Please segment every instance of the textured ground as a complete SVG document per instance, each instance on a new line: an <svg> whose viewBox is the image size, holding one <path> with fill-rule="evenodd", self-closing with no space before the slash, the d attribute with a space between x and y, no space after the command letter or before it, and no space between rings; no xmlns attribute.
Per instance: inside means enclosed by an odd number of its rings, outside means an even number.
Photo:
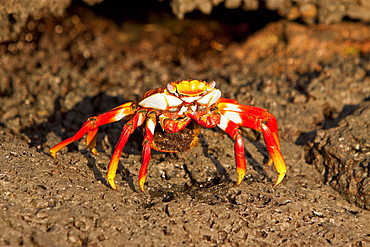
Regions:
<svg viewBox="0 0 370 247"><path fill-rule="evenodd" d="M1 246L192 246L269 246L273 245L296 246L369 246L370 242L368 201L369 176L368 101L370 93L370 27L358 22L307 26L282 20L269 23L254 33L256 23L229 23L205 17L181 20L157 14L139 22L126 20L117 23L81 8L70 8L65 16L56 18L42 12L28 20L18 39L0 44L0 188L1 192L0 205ZM96 115L125 102L137 100L143 92L174 80L187 78L216 80L225 97L236 99L241 103L268 108L278 119L283 152L288 168L287 178L278 187L272 187L276 174L273 168L266 168L267 152L260 134L246 129L244 133L248 160L248 174L240 187L234 185L236 179L232 140L218 130L203 129L200 145L190 151L177 154L153 153L145 193L138 192L137 176L140 165L141 131L135 132L124 150L116 179L118 191L108 188L105 178L106 166L124 123L112 124L101 128L99 134L98 156L90 154L81 140L60 151L58 159L51 158L48 153L50 147L73 134L89 116ZM335 147L338 138L354 147L362 161L336 167L335 163L325 162L325 146L340 162L342 149ZM341 188L347 184L336 177L338 170L343 179L351 176L351 189ZM346 121L361 138L346 139L354 133L346 127Z"/></svg>
<svg viewBox="0 0 370 247"><path fill-rule="evenodd" d="M172 0L168 1L156 0L123 1L117 4L114 0L84 0L80 1L64 0L35 0L31 1L0 1L0 42L11 40L16 40L19 33L21 32L27 21L29 16L38 17L44 12L48 12L58 16L61 16L69 6L78 3L85 3L98 9L105 8L102 6L108 6L107 12L111 14L118 10L120 16L126 15L125 10L129 8L129 13L137 12L142 13L149 9L159 8L160 9L171 9L172 13L181 19L187 14L199 11L208 15L225 8L232 10L238 9L243 11L246 15L253 16L255 10L265 10L268 15L278 15L286 19L300 21L310 25L316 23L326 23L324 24L338 23L347 18L366 22L370 22L370 2L366 0L330 0L326 1L316 0L214 0ZM231 20L234 16L232 12L226 13L222 10L223 15ZM133 6L137 7L134 11Z"/></svg>

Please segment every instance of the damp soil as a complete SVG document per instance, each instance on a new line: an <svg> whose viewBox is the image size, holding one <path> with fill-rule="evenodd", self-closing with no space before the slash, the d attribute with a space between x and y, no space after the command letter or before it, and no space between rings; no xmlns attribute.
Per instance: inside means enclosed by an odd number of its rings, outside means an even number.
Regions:
<svg viewBox="0 0 370 247"><path fill-rule="evenodd" d="M56 18L47 14L29 20L18 40L0 44L0 116L0 207L0 246L298 246L370 246L370 211L347 201L344 196L332 188L322 172L308 162L309 146L315 132L335 128L339 120L352 116L353 110L368 101L370 93L370 27L359 22L309 26L282 20L270 23L257 31L249 32L251 23L232 24L209 18L178 20L169 16L153 16L145 21L126 21L118 23L83 8L69 9L64 17ZM235 186L236 177L233 141L219 129L202 129L198 145L189 151L178 153L153 152L144 193L139 191L137 180L141 156L142 130L135 131L123 151L116 178L118 190L111 190L105 178L107 165L124 123L120 122L101 127L98 136L98 156L89 152L83 140L75 142L59 152L56 160L49 156L49 148L75 133L88 117L96 115L123 103L138 100L143 93L151 89L164 86L168 82L187 78L215 81L225 97L235 99L242 103L269 109L278 119L282 150L288 169L287 176L280 185L273 187L277 174L273 166L265 167L268 157L262 134L243 128L248 172L241 185Z"/></svg>

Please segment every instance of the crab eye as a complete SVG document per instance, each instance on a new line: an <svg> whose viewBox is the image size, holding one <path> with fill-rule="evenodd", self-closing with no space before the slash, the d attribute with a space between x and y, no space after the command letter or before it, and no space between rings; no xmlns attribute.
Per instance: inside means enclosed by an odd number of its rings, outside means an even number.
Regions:
<svg viewBox="0 0 370 247"><path fill-rule="evenodd" d="M175 89L173 85L170 83L168 83L167 86L167 91L171 93L174 93Z"/></svg>
<svg viewBox="0 0 370 247"><path fill-rule="evenodd" d="M213 81L208 84L209 90L211 90L215 88L216 84L216 83L217 82Z"/></svg>

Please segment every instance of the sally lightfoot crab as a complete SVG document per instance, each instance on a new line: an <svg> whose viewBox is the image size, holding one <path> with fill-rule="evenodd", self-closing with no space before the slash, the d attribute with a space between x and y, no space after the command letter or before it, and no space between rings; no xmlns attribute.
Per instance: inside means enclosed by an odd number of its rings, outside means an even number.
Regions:
<svg viewBox="0 0 370 247"><path fill-rule="evenodd" d="M196 146L200 132L200 126L208 128L218 127L229 135L235 142L234 148L236 163L236 170L238 175L236 184L240 185L246 173L246 161L244 151L244 143L241 133L240 127L247 127L262 132L270 157L267 165L274 164L278 175L275 185L281 183L286 173L286 166L280 150L280 143L278 135L278 125L275 117L265 109L241 104L234 100L221 97L221 91L215 88L216 82L207 83L207 81L187 79L172 82L161 88L154 89L145 93L138 102L128 102L100 115L88 118L79 131L73 136L61 142L50 149L51 156L55 158L58 151L69 144L81 138L86 134L86 142L92 153L96 154L96 145L98 126L122 120L127 120L108 165L107 176L108 182L112 188L116 190L116 185L114 180L121 153L129 137L137 127L144 125L144 136L142 158L142 164L138 177L140 190L144 192L147 171L152 149L164 152L181 152L186 151Z"/></svg>

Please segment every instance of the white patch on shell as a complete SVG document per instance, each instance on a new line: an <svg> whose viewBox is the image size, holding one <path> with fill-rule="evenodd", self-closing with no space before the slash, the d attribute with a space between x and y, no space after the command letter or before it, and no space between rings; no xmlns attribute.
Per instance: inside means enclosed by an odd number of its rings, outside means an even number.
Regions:
<svg viewBox="0 0 370 247"><path fill-rule="evenodd" d="M176 107L182 104L183 102L182 100L175 96L164 93L156 93L158 94L153 94L139 102L138 106L139 105L146 108L151 108L161 110L168 110L169 107Z"/></svg>
<svg viewBox="0 0 370 247"><path fill-rule="evenodd" d="M241 117L239 113L237 112L236 112L227 111L223 113L223 117L224 116L228 119L237 124L241 124L243 122Z"/></svg>
<svg viewBox="0 0 370 247"><path fill-rule="evenodd" d="M199 104L204 105L210 106L217 102L220 97L221 97L221 93L220 90L216 89L214 89L214 90L205 95L201 98L198 101Z"/></svg>

